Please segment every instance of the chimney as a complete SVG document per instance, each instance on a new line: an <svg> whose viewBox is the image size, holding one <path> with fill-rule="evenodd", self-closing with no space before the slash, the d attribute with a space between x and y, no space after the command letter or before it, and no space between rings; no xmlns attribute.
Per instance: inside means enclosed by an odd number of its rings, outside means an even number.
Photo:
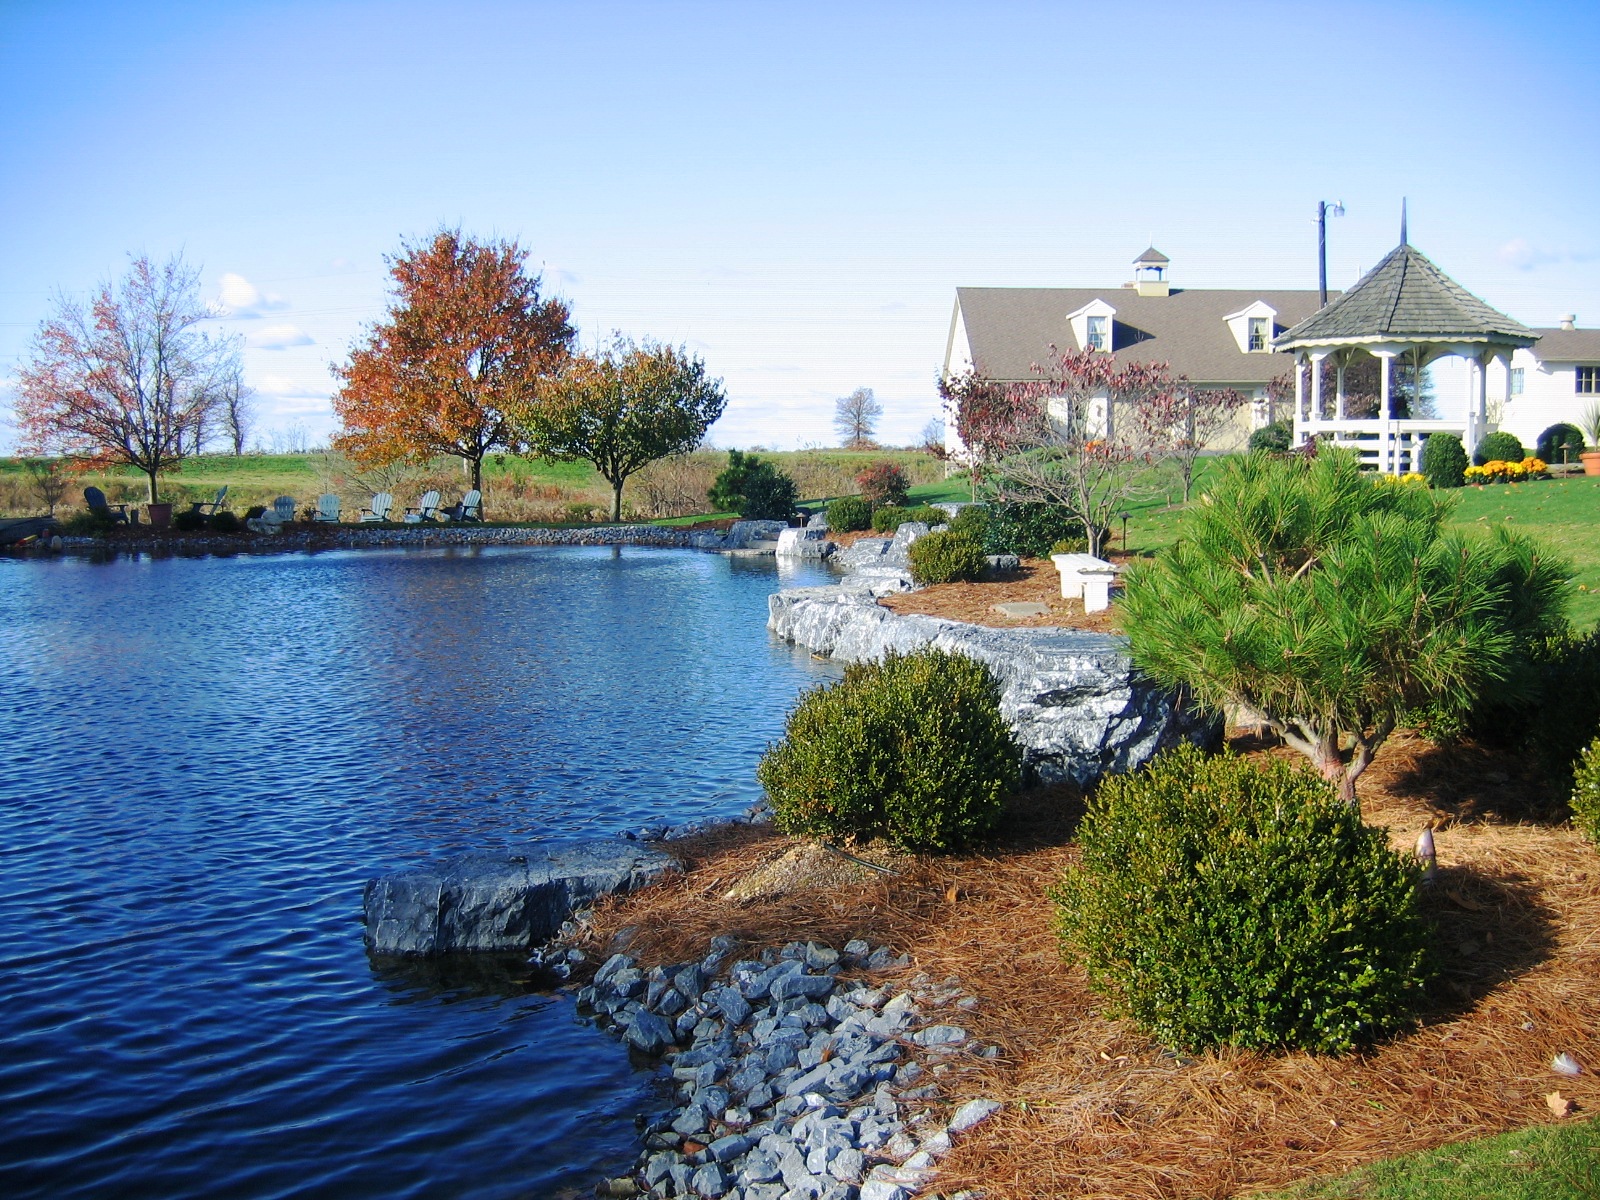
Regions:
<svg viewBox="0 0 1600 1200"><path fill-rule="evenodd" d="M1560 320L1560 329L1570 331L1576 328L1576 315L1570 313L1563 316Z"/></svg>

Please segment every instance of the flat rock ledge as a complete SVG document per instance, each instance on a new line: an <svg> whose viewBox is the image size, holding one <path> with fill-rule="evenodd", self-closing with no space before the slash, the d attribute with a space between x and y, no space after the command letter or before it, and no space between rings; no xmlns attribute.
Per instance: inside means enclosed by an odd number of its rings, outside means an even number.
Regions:
<svg viewBox="0 0 1600 1200"><path fill-rule="evenodd" d="M702 960L642 970L627 954L614 954L576 996L579 1004L641 1054L660 1057L677 1088L674 1104L644 1124L644 1148L632 1173L601 1184L599 1195L724 1198L732 1200L905 1200L928 1189L953 1139L995 1114L999 1102L972 1099L940 1119L941 1082L971 1059L997 1056L998 1047L980 1045L955 1019L978 1003L953 978L939 984L918 973L905 988L849 976L904 971L910 960L856 939L839 950L813 941L768 949L760 958L727 963L736 942L718 936Z"/></svg>
<svg viewBox="0 0 1600 1200"><path fill-rule="evenodd" d="M1219 724L1180 703L1172 693L1136 675L1123 637L1087 631L1055 628L997 629L923 615L898 615L879 605L872 593L846 586L787 589L770 596L768 629L786 641L809 648L813 653L851 662L879 659L891 650L905 654L930 644L986 663L1002 683L1002 713L1024 749L1024 768L1029 777L1046 783L1069 781L1085 787L1106 774L1130 770L1185 739L1213 746L1221 734Z"/></svg>
<svg viewBox="0 0 1600 1200"><path fill-rule="evenodd" d="M506 853L481 853L456 856L369 879L362 896L367 945L375 953L406 956L426 956L465 951L524 951L554 936L573 913L605 895L635 890L679 869L676 859L661 847L615 837L559 846L534 845Z"/></svg>

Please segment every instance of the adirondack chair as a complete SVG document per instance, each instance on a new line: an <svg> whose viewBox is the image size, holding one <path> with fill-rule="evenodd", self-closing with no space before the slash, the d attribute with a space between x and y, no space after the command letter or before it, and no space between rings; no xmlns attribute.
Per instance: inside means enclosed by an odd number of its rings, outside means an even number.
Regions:
<svg viewBox="0 0 1600 1200"><path fill-rule="evenodd" d="M296 503L292 496L279 496L274 502L273 506L265 511L260 517L247 520L247 527L257 532L273 534L280 533L284 524L293 521Z"/></svg>
<svg viewBox="0 0 1600 1200"><path fill-rule="evenodd" d="M312 519L314 523L340 523L340 497L336 494L321 494L318 499L318 510Z"/></svg>
<svg viewBox="0 0 1600 1200"><path fill-rule="evenodd" d="M84 489L85 502L91 513L104 516L115 523L129 523L126 504L109 504L102 490L94 486L89 486Z"/></svg>
<svg viewBox="0 0 1600 1200"><path fill-rule="evenodd" d="M481 490L472 488L457 504L441 511L452 520L462 522L481 522Z"/></svg>
<svg viewBox="0 0 1600 1200"><path fill-rule="evenodd" d="M359 522L364 523L388 521L393 502L392 494L386 491L378 493L373 496L370 508L360 508L358 518Z"/></svg>
<svg viewBox="0 0 1600 1200"><path fill-rule="evenodd" d="M416 508L407 508L403 521L409 523L431 522L437 519L440 494L437 490L428 490L421 498Z"/></svg>
<svg viewBox="0 0 1600 1200"><path fill-rule="evenodd" d="M208 514L217 512L225 499L228 491L228 485L224 485L217 492L213 500L208 502L201 501L191 502L192 511Z"/></svg>

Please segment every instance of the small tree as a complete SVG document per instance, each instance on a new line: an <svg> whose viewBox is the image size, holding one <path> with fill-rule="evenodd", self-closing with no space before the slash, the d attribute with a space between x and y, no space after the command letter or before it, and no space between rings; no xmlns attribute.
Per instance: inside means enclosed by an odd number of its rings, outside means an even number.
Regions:
<svg viewBox="0 0 1600 1200"><path fill-rule="evenodd" d="M53 518L55 508L63 498L69 485L69 479L62 458L30 458L23 461L28 477L29 488L42 505L47 508L47 514Z"/></svg>
<svg viewBox="0 0 1600 1200"><path fill-rule="evenodd" d="M490 452L523 450L522 431L513 417L531 406L568 360L574 334L564 302L539 296L540 277L526 273L527 253L512 241L478 242L454 230L441 230L425 243L405 246L389 263L396 290L387 320L375 324L344 366L334 368L343 383L332 404L344 430L332 440L334 447L366 466L405 460L422 463L438 455L459 456L474 488L481 488L482 461Z"/></svg>
<svg viewBox="0 0 1600 1200"><path fill-rule="evenodd" d="M786 520L794 511L798 497L798 489L794 480L770 462L736 450L729 450L728 465L719 473L708 492L708 497L716 511L732 511L748 519Z"/></svg>
<svg viewBox="0 0 1600 1200"><path fill-rule="evenodd" d="M872 506L887 505L904 505L908 497L909 483L902 469L896 464L886 459L872 464L857 475L855 481L861 493Z"/></svg>
<svg viewBox="0 0 1600 1200"><path fill-rule="evenodd" d="M956 460L968 469L973 499L977 501L980 488L995 463L1012 451L1027 426L1033 406L1028 386L993 380L969 370L956 376L940 376L937 386L949 419L964 448L955 455Z"/></svg>
<svg viewBox="0 0 1600 1200"><path fill-rule="evenodd" d="M254 429L256 414L253 390L243 385L242 377L235 375L224 388L220 404L220 416L234 456L242 456L250 432Z"/></svg>
<svg viewBox="0 0 1600 1200"><path fill-rule="evenodd" d="M613 488L612 521L621 519L623 485L630 476L651 462L695 449L727 406L721 380L708 377L703 362L679 348L647 342L640 346L619 337L599 353L574 360L550 395L527 409L522 418L527 440L535 453L564 461L588 460Z"/></svg>
<svg viewBox="0 0 1600 1200"><path fill-rule="evenodd" d="M1451 500L1422 487L1381 485L1362 473L1354 454L1326 449L1313 458L1274 458L1258 454L1228 460L1215 486L1182 519L1179 540L1154 562L1130 569L1122 611L1136 664L1165 684L1185 687L1213 710L1250 710L1313 763L1355 805L1355 782L1408 708L1462 712L1481 691L1506 684L1526 646L1562 627L1563 590L1571 568L1529 538L1498 526L1488 537L1445 530Z"/></svg>
<svg viewBox="0 0 1600 1200"><path fill-rule="evenodd" d="M867 448L873 446L872 437L883 411L882 406L870 388L858 388L847 396L839 398L836 402L835 428L843 439L845 447L854 449Z"/></svg>
<svg viewBox="0 0 1600 1200"><path fill-rule="evenodd" d="M88 303L61 296L55 302L55 313L38 328L30 359L19 373L15 410L25 452L61 452L93 467L128 465L146 475L148 501L156 501L158 475L196 451L197 432L239 374L239 339L207 335L198 326L213 315L199 300L198 273L176 255L158 268L146 257L135 258L121 281L103 284Z"/></svg>
<svg viewBox="0 0 1600 1200"><path fill-rule="evenodd" d="M1193 479L1198 458L1211 443L1234 425L1238 412L1249 402L1241 392L1226 388L1197 388L1179 380L1177 386L1157 390L1152 394L1150 404L1167 409L1165 415L1153 407L1148 420L1159 423L1165 420L1171 441L1166 454L1177 464L1183 484L1185 504L1191 499Z"/></svg>
<svg viewBox="0 0 1600 1200"><path fill-rule="evenodd" d="M1046 366L1037 368L1041 380L1009 391L993 408L995 427L974 429L982 444L1009 451L991 465L1000 499L1060 505L1084 524L1091 552L1099 555L1114 513L1137 491L1148 468L1171 446L1184 381L1172 377L1163 365L1134 362L1118 365L1109 353L1088 350L1061 352Z"/></svg>

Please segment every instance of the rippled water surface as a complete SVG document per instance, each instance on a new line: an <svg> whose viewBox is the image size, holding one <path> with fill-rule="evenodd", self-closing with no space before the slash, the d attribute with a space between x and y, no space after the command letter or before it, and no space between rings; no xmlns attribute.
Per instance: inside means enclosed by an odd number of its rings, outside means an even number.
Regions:
<svg viewBox="0 0 1600 1200"><path fill-rule="evenodd" d="M771 561L647 549L491 548L196 559L0 562L0 1170L6 1196L538 1197L556 1195L628 1160L650 1084L610 1038L577 1020L567 998L527 992L512 962L445 970L372 964L361 947L360 890L367 875L428 856L539 839L569 839L741 810L758 796L753 764L798 691L828 671L765 633L766 596L777 587L824 581L817 567L779 577Z"/></svg>

